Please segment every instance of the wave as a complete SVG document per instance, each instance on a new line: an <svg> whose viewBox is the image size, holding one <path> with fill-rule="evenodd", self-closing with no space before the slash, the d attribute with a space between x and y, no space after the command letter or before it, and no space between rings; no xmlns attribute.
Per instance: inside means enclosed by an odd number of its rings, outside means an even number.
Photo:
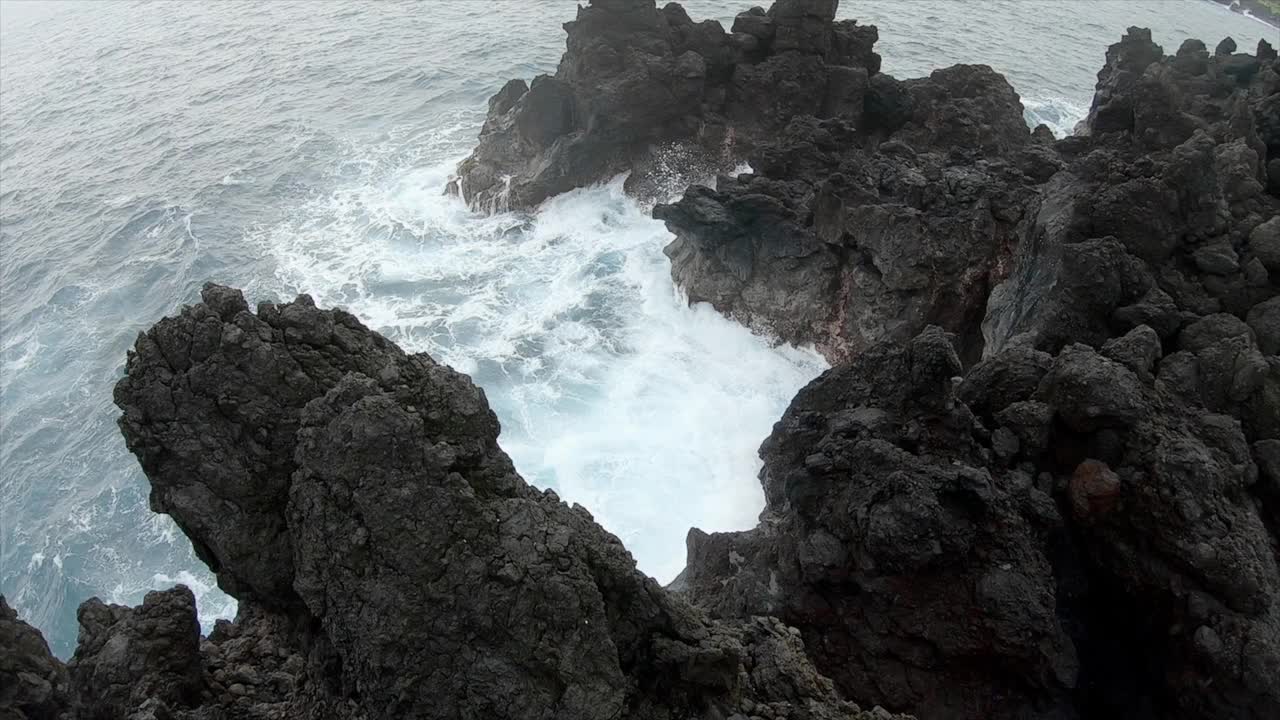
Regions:
<svg viewBox="0 0 1280 720"><path fill-rule="evenodd" d="M559 195L531 214L478 215L440 191L456 161L370 174L351 185L311 202L287 222L256 232L255 239L274 260L280 295L306 290L322 305L341 305L410 351L424 351L472 376L485 389L503 424L501 442L529 482L556 490L565 500L582 504L629 546L642 569L665 583L684 567L684 537L690 526L717 531L752 527L763 504L756 450L797 390L827 366L811 349L777 347L705 306L690 307L673 287L662 247L671 239L665 227L622 190L623 179Z"/></svg>

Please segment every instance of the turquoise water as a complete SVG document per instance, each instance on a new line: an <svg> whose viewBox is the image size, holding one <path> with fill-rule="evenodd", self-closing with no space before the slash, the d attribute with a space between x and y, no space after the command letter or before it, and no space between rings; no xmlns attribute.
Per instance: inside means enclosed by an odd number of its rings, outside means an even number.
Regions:
<svg viewBox="0 0 1280 720"><path fill-rule="evenodd" d="M148 511L146 482L118 434L110 393L135 334L196 296L207 279L243 286L253 301L309 292L322 304L342 305L408 349L426 351L477 377L503 420L502 442L527 478L587 507L629 545L643 569L665 582L682 568L685 530L748 528L762 505L755 450L796 390L824 367L819 357L804 349L776 348L703 308L687 308L671 286L661 249L669 236L613 183L568 194L529 215L476 216L439 193L452 167L471 147L488 97L506 78L552 71L564 46L560 24L574 15L574 1L435 0L429 3L16 3L0 0L0 589L67 656L75 644L75 607L90 595L133 604L149 589L183 581L196 589L204 622L235 613L169 520ZM886 70L904 78L957 62L985 62L1006 73L1024 98L1029 119L1067 132L1084 113L1106 48L1132 24L1150 26L1168 51L1194 33L1211 45L1228 33L1248 49L1274 31L1203 0L1092 2L1014 0L986 3L845 1L842 14L880 25ZM729 21L747 3L701 0L684 3L692 15Z"/></svg>

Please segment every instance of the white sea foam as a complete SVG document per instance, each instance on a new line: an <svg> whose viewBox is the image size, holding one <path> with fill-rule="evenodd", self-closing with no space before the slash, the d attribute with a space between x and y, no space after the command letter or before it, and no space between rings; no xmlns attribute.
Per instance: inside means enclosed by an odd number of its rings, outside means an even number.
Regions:
<svg viewBox="0 0 1280 720"><path fill-rule="evenodd" d="M169 588L177 584L185 585L191 590L196 600L199 617L203 633L211 632L216 621L222 619L234 619L237 609L237 601L223 593L211 582L208 573L197 574L185 568L171 572L157 572L139 582L127 584L121 582L113 586L106 600L111 603L133 605L139 603L143 594L151 588Z"/></svg>
<svg viewBox="0 0 1280 720"><path fill-rule="evenodd" d="M395 171L316 200L291 220L256 235L276 262L280 294L309 291L320 305L342 305L409 350L425 351L474 377L485 388L504 425L501 441L527 479L585 507L628 544L643 570L665 582L684 566L684 536L691 525L710 531L750 528L763 504L756 450L797 390L826 366L813 351L775 346L704 306L689 308L673 288L662 247L671 239L664 226L622 192L622 180L557 196L532 214L477 215L441 192L453 160L435 166Z"/></svg>
<svg viewBox="0 0 1280 720"><path fill-rule="evenodd" d="M1028 125L1033 128L1040 124L1046 124L1057 138L1061 138L1073 134L1075 126L1086 117L1088 110L1087 106L1067 98L1058 96L1034 95L1023 99L1024 115Z"/></svg>

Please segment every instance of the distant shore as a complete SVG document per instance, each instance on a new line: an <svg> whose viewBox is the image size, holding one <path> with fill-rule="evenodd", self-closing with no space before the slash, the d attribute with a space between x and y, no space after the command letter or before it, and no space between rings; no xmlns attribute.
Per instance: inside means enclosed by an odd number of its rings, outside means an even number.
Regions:
<svg viewBox="0 0 1280 720"><path fill-rule="evenodd" d="M1232 10L1261 21L1280 30L1280 0L1208 0L1217 4L1227 6Z"/></svg>

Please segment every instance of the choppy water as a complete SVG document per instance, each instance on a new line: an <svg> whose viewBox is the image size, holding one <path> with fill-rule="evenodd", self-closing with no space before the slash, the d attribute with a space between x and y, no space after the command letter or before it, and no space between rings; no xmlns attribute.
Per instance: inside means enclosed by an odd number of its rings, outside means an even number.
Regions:
<svg viewBox="0 0 1280 720"><path fill-rule="evenodd" d="M76 605L90 596L135 603L146 590L182 580L196 589L204 621L235 612L169 520L147 509L146 483L115 428L111 391L135 334L195 297L207 278L244 287L253 301L309 292L323 305L342 305L408 349L429 351L482 383L504 424L502 442L528 479L587 506L633 550L642 568L665 582L682 568L685 530L748 528L762 504L755 450L796 390L824 367L811 351L770 346L704 308L686 308L671 286L661 248L670 238L614 184L566 194L531 215L477 216L439 193L450 169L467 151L481 123L486 99L506 78L552 71L564 46L560 24L574 14L573 0L436 0L419 4L314 2L216 3L77 2L39 5L0 3L0 590L67 655L74 645ZM1201 0L1099 2L1011 0L986 3L846 1L841 13L880 25L886 70L904 78L957 62L986 62L1007 74L1025 99L1029 120L1068 130L1083 113L1106 46L1132 24L1150 26L1169 52L1192 33L1212 44L1228 33L1247 48L1273 30ZM728 21L749 2L689 0L691 15Z"/></svg>

